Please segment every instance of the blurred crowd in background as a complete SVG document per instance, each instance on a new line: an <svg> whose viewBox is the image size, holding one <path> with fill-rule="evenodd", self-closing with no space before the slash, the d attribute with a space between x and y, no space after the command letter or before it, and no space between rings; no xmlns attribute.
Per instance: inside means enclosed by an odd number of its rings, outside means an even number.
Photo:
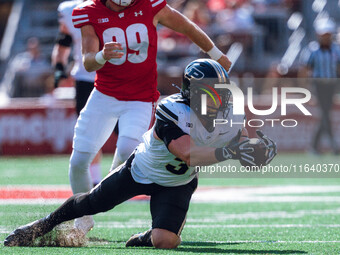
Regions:
<svg viewBox="0 0 340 255"><path fill-rule="evenodd" d="M228 56L234 63L229 75L244 89L248 86L254 86L256 93L260 94L270 90L272 83L263 83L255 86L251 83L256 78L298 77L301 64L301 53L313 40L317 40L315 33L315 22L320 19L331 20L335 26L333 38L335 44L339 44L340 1L336 0L167 0L168 4L180 11L197 24L209 35L223 52L228 52ZM0 55L0 91L12 97L38 97L50 94L54 91L53 80L53 70L50 59L55 38L58 33L57 6L62 1L26 0L6 1L0 1L0 38L1 42ZM185 37L159 26L159 50L158 57L159 89L163 96L178 91L171 83L180 84L181 71L189 62L198 57L207 57ZM72 87L72 78L68 85ZM72 70L70 65L67 70Z"/></svg>

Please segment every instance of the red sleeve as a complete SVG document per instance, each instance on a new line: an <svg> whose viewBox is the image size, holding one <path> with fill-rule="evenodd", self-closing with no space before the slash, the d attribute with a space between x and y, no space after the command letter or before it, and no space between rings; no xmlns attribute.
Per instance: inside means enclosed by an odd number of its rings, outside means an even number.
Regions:
<svg viewBox="0 0 340 255"><path fill-rule="evenodd" d="M154 14L154 16L162 9L166 6L167 3L166 0L150 0L153 14Z"/></svg>
<svg viewBox="0 0 340 255"><path fill-rule="evenodd" d="M86 25L90 25L91 24L87 9L85 8L81 8L77 7L73 9L72 16L72 21L75 28L80 28Z"/></svg>

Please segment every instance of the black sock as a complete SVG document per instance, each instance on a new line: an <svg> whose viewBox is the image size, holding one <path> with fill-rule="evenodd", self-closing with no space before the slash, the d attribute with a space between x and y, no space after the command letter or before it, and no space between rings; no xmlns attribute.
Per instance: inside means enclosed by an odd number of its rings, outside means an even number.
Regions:
<svg viewBox="0 0 340 255"><path fill-rule="evenodd" d="M74 195L67 200L58 208L56 210L46 217L46 219L49 225L53 226L52 228L61 223L67 221L84 216L85 215L90 215L92 211L88 203L88 193L79 193Z"/></svg>

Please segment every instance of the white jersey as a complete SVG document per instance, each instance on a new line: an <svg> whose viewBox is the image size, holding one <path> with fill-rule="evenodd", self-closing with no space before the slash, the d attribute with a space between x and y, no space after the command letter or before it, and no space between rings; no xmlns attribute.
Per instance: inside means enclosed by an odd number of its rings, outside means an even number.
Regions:
<svg viewBox="0 0 340 255"><path fill-rule="evenodd" d="M72 12L74 8L78 5L84 1L81 0L74 1L66 1L61 3L58 8L59 16L59 22L65 25L69 32L72 37L73 47L73 51L74 65L71 71L71 75L77 80L81 81L94 82L95 76L95 72L90 73L86 71L84 67L82 62L81 43L81 33L80 29L76 29L73 25L72 18Z"/></svg>
<svg viewBox="0 0 340 255"><path fill-rule="evenodd" d="M134 160L132 164L132 175L136 182L147 184L154 183L164 186L177 186L189 183L196 175L194 167L189 167L180 159L170 153L165 144L162 140L157 140L153 135L154 127L144 134L142 143L137 147ZM165 122L173 122L185 133L189 134L197 146L222 147L228 144L232 138L236 136L240 128L235 126L225 125L217 125L212 132L207 131L203 126L200 121L187 104L186 105L180 94L175 94L162 100L157 107L156 114L156 118ZM232 110L230 110L229 115L224 118L230 123L231 117L234 121L243 122L244 116L232 116ZM222 112L220 112L218 118L222 118Z"/></svg>

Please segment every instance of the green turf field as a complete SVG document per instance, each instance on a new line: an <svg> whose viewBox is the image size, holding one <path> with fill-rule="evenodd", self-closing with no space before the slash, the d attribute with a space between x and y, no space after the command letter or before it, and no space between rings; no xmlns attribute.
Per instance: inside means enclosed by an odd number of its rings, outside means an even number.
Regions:
<svg viewBox="0 0 340 255"><path fill-rule="evenodd" d="M185 227L182 233L182 244L174 251L134 248L124 248L125 241L134 233L146 230L150 225L149 207L148 202L127 202L118 206L112 211L95 216L96 226L89 234L90 241L88 247L76 248L55 248L51 247L9 248L0 245L0 254L160 254L340 254L340 173L329 178L287 178L225 178L228 176L204 176L200 180L200 186L206 189L210 186L225 190L227 195L229 191L233 195L225 201L218 201L202 202L196 200L191 204ZM0 185L31 185L38 186L42 184L64 185L68 183L68 156L52 157L36 157L18 158L4 157L0 158ZM34 204L28 205L0 203L0 239L3 240L7 234L19 226L46 215L59 205ZM317 157L301 154L281 155L276 158L274 163L287 165L302 163L317 164L321 162L325 163L340 163L339 158L333 156ZM111 162L110 157L104 157L104 168L108 169ZM232 200L239 195L243 200Z"/></svg>

